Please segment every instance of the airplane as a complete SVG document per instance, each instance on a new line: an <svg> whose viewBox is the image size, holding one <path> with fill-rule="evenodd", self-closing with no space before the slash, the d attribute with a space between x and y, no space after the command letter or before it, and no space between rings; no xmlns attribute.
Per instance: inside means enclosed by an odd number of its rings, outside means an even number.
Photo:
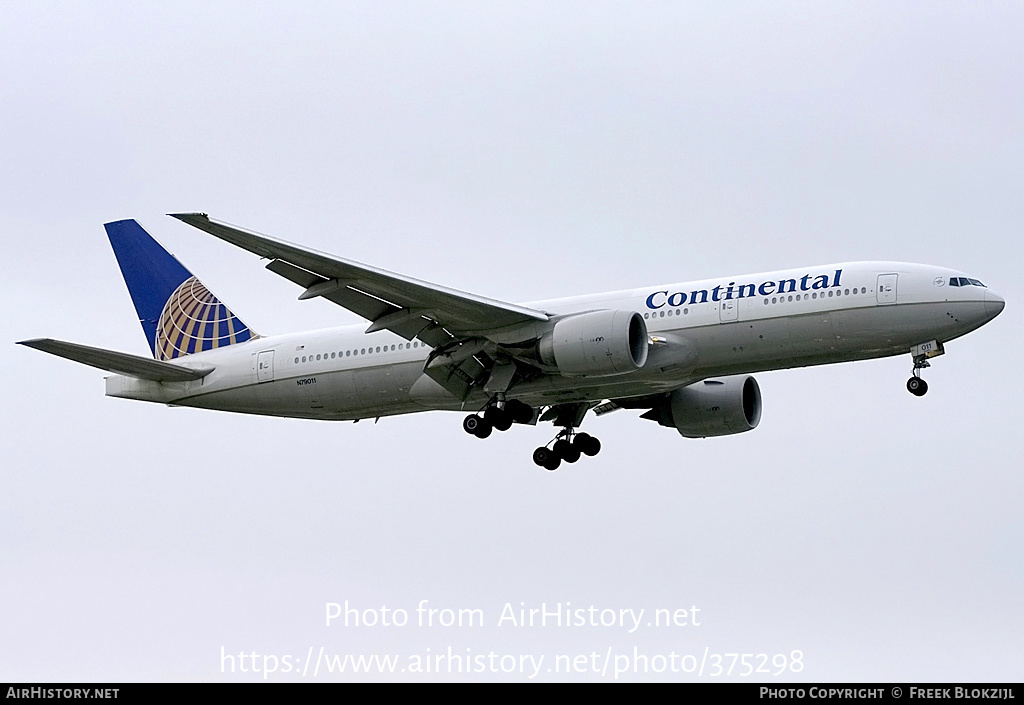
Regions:
<svg viewBox="0 0 1024 705"><path fill-rule="evenodd" d="M181 213L172 217L270 261L265 267L301 287L300 301L322 297L353 312L370 323L270 336L255 333L133 219L110 222L104 226L152 352L152 358L45 338L18 343L107 371L105 395L182 406L273 416L355 421L427 410L468 411L463 430L481 439L515 425L550 421L560 429L554 439L533 451L533 462L550 471L601 451L600 440L578 430L586 414L629 409L688 438L729 435L753 430L761 420L761 392L752 373L909 354L913 365L906 389L922 397L929 387L920 374L949 342L993 320L1004 308L1004 299L975 278L951 269L901 262L855 262L641 288L523 304L508 303L437 285L250 232L198 213Z"/></svg>

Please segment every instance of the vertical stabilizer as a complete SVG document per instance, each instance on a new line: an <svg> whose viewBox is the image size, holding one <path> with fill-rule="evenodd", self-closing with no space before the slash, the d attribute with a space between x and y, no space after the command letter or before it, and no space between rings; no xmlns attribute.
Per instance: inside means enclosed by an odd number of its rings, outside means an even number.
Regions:
<svg viewBox="0 0 1024 705"><path fill-rule="evenodd" d="M168 360L201 351L243 342L258 337L176 259L149 235L134 219L106 223L105 228L154 357L159 360Z"/></svg>

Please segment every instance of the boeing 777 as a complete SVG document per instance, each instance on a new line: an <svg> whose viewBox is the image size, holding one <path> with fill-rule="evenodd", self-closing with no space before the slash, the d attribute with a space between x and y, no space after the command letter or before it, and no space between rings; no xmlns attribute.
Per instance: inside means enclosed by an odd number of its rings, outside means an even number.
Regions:
<svg viewBox="0 0 1024 705"><path fill-rule="evenodd" d="M894 262L855 262L658 286L517 305L447 288L257 234L193 213L172 217L271 261L265 267L301 287L300 301L322 296L367 320L369 324L270 336L256 334L132 219L108 223L105 228L153 354L152 358L49 339L25 340L21 344L114 373L105 379L107 396L262 415L353 421L426 410L469 411L462 428L480 439L518 424L552 421L560 430L550 442L534 450L533 462L550 470L600 452L600 441L578 429L589 410L599 414L621 408L643 410L641 416L693 438L734 434L755 429L761 417L761 396L754 372L910 354L913 363L907 390L920 397L928 390L920 371L953 340L989 322L1003 310L1004 300L972 275L940 267Z"/></svg>

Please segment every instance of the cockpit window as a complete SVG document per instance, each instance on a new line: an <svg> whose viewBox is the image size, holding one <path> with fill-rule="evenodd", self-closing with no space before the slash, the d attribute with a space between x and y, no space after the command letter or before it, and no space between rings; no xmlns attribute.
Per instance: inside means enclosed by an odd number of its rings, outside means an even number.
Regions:
<svg viewBox="0 0 1024 705"><path fill-rule="evenodd" d="M964 286L976 286L986 288L982 282L976 279L963 277L950 277L949 282L950 286L955 286L959 287Z"/></svg>

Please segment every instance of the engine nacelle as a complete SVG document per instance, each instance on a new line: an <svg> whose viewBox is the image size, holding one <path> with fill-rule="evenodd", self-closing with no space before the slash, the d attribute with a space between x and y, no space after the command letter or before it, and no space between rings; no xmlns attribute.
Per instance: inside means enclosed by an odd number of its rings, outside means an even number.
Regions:
<svg viewBox="0 0 1024 705"><path fill-rule="evenodd" d="M762 407L759 386L753 377L745 375L704 380L674 391L658 410L660 424L675 427L683 437L696 438L736 434L754 429L760 421Z"/></svg>
<svg viewBox="0 0 1024 705"><path fill-rule="evenodd" d="M570 316L557 321L550 332L543 335L539 341L538 350L542 361L546 364L555 366L564 376L608 376L632 372L643 367L648 357L648 335L645 322L639 313L621 310L602 310Z"/></svg>

